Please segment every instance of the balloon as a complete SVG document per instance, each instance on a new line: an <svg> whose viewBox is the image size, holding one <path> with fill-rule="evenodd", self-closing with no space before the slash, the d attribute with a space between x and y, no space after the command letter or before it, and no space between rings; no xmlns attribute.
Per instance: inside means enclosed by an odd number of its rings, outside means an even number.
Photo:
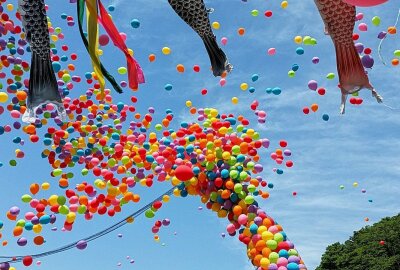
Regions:
<svg viewBox="0 0 400 270"><path fill-rule="evenodd" d="M183 165L179 165L175 170L175 176L181 181L187 181L191 179L194 175L193 171L192 170L189 166Z"/></svg>
<svg viewBox="0 0 400 270"><path fill-rule="evenodd" d="M318 87L318 83L314 80L312 80L308 82L308 88L311 90L316 91Z"/></svg>
<svg viewBox="0 0 400 270"><path fill-rule="evenodd" d="M368 30L368 28L367 24L363 23L360 23L358 26L358 28L359 30L364 32Z"/></svg>
<svg viewBox="0 0 400 270"><path fill-rule="evenodd" d="M228 41L229 40L225 37L222 37L221 39L221 43L224 45L226 45Z"/></svg>
<svg viewBox="0 0 400 270"><path fill-rule="evenodd" d="M162 49L162 53L165 55L169 55L171 53L171 49L168 47L163 47Z"/></svg>
<svg viewBox="0 0 400 270"><path fill-rule="evenodd" d="M30 256L25 256L22 261L24 266L30 266L32 264L33 260L34 259Z"/></svg>
<svg viewBox="0 0 400 270"><path fill-rule="evenodd" d="M213 22L212 25L213 29L219 29L220 27L220 23L218 22Z"/></svg>
<svg viewBox="0 0 400 270"><path fill-rule="evenodd" d="M317 111L319 106L316 104L312 104L311 106L311 110L314 112L316 112Z"/></svg>
<svg viewBox="0 0 400 270"><path fill-rule="evenodd" d="M268 51L268 55L272 55L270 56L275 55L276 51L276 49L274 48L269 48Z"/></svg>
<svg viewBox="0 0 400 270"><path fill-rule="evenodd" d="M372 22L374 26L379 26L381 21L380 17L379 16L375 16L372 18Z"/></svg>
<svg viewBox="0 0 400 270"><path fill-rule="evenodd" d="M140 26L140 24L139 20L135 19L133 19L130 24L132 24L130 25L134 28L139 28Z"/></svg>
<svg viewBox="0 0 400 270"><path fill-rule="evenodd" d="M372 68L374 64L374 60L371 56L367 54L368 55L364 55L361 59L361 61L364 67L367 68Z"/></svg>
<svg viewBox="0 0 400 270"><path fill-rule="evenodd" d="M82 250L86 248L87 246L87 242L84 240L80 240L76 245L77 249Z"/></svg>
<svg viewBox="0 0 400 270"><path fill-rule="evenodd" d="M110 40L108 35L103 34L99 36L99 43L101 46L105 46L109 43L109 39Z"/></svg>
<svg viewBox="0 0 400 270"><path fill-rule="evenodd" d="M378 5L380 5L387 2L389 0L342 0L346 3L354 6L365 7L370 7Z"/></svg>

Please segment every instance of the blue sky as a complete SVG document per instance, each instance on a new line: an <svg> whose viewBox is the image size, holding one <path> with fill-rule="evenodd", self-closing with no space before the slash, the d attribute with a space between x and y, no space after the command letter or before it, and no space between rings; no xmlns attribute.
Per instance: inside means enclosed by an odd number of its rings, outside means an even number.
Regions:
<svg viewBox="0 0 400 270"><path fill-rule="evenodd" d="M309 268L315 269L326 246L337 241L344 241L355 231L384 217L397 214L400 208L399 195L400 112L378 104L367 90L361 92L364 102L361 106L347 105L346 115L339 115L340 96L336 80L327 80L325 75L336 70L334 49L330 38L324 35L322 21L312 0L290 1L287 10L280 9L280 1L249 1L245 3L239 0L206 1L207 6L215 9L210 20L220 22L221 28L215 31L218 40L225 36L229 42L223 48L234 67L224 87L219 87L219 80L208 71L209 61L201 40L173 11L165 0L104 1L105 5L114 4L117 8L112 14L117 27L128 35L128 46L134 50L136 58L142 66L147 80L138 93L138 110L144 113L150 105L156 108L156 117L159 121L166 109L173 109L176 127L180 121L194 120L185 105L186 100L191 100L196 108L215 107L222 113L245 114L252 122L252 126L272 141L271 148L275 150L280 139L286 139L293 153L294 167L280 176L272 172L273 164L269 158L269 152L263 153L264 177L275 185L268 200L261 202L262 207L282 225ZM221 238L227 223L206 210L197 210L202 205L199 198L174 198L157 213L158 219L171 218L171 225L160 232L161 241L156 243L150 230L154 221L141 217L134 223L90 244L85 251L73 250L43 259L41 269L155 269L237 269L244 270L253 269L246 255L246 247L235 238ZM0 137L0 161L7 165L17 147L23 149L27 156L15 167L3 166L0 170L0 213L6 212L11 206L20 205L20 196L28 191L31 182L55 182L51 192L60 194L55 181L50 175L51 169L46 160L39 158L43 146L27 143L23 147L12 143L14 137L23 136L18 130ZM371 81L389 106L398 107L400 100L398 91L400 67L384 66L377 57L378 42L377 34L394 23L399 7L393 0L379 7L357 10L365 14L363 22L368 23L369 31L361 34L360 42L373 49L375 65L369 72ZM9 237L12 224L6 222L3 237L11 242L9 246L0 248L0 254L8 255L36 253L66 244L96 232L135 211L141 205L131 205L113 219L96 217L90 223L79 219L71 233L51 232L49 226L44 233L48 243L39 248L32 245L21 248ZM49 14L54 26L61 26L71 52L78 52L77 73L82 75L91 68L90 63L75 27L68 27L60 17L61 12L75 16L75 6L64 0L48 0ZM103 61L115 75L118 67L125 63L119 51L109 45L104 48ZM315 46L304 46L306 54L299 56L294 52L298 46L292 39L298 35L315 37L319 43ZM170 188L166 182L148 190L139 188L143 204ZM383 55L390 61L394 50L400 48L399 35L388 37L383 46ZM257 119L249 105L254 100L259 100L259 108L268 112L267 124L257 124ZM328 91L324 97L306 88L309 80L316 80ZM301 109L314 103L319 105L319 111L305 116ZM256 88L255 94L240 90L239 86L243 81ZM265 92L266 87L280 87L283 93L277 97ZM301 67L294 78L288 78L287 73L295 62ZM114 95L115 101L129 101L131 92L127 89L123 95ZM71 94L75 97L85 92L85 84L74 88ZM381 16L381 27L372 26L370 19L374 16ZM129 23L134 17L142 23L139 29L133 29ZM0 119L2 125L13 123L4 112ZM171 48L172 54L166 57L160 51L165 45ZM179 63L187 67L184 74L177 73L175 67ZM277 49L276 56L268 56L266 52L271 46ZM158 57L154 63L149 63L147 57L152 52ZM247 30L242 38L236 33L240 26ZM273 10L272 18L263 17L264 10ZM194 73L191 68L196 64L201 66L201 73ZM168 92L163 89L166 83L173 84L173 90ZM315 55L321 59L317 66L310 62ZM260 79L253 84L251 76L259 73ZM259 17L250 16L253 9L259 9ZM238 106L231 103L231 97L239 97ZM199 94L202 88L209 89L206 97ZM330 116L328 123L321 119L324 113ZM136 260L131 265L126 256ZM359 182L358 188L352 186L353 182ZM299 194L295 197L291 196L294 191ZM2 214L0 221L7 218Z"/></svg>

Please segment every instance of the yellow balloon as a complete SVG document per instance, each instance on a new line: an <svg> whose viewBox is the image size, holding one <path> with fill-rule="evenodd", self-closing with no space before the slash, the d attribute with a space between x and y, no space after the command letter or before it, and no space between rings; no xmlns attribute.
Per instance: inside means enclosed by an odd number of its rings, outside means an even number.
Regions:
<svg viewBox="0 0 400 270"><path fill-rule="evenodd" d="M301 44L303 40L304 39L300 36L296 36L294 39L294 42L298 44Z"/></svg>
<svg viewBox="0 0 400 270"><path fill-rule="evenodd" d="M248 89L248 84L246 83L242 83L240 86L241 90L245 91L246 90Z"/></svg>
<svg viewBox="0 0 400 270"><path fill-rule="evenodd" d="M48 202L50 205L51 206L57 205L58 204L57 202L58 196L56 195L51 195L48 200Z"/></svg>
<svg viewBox="0 0 400 270"><path fill-rule="evenodd" d="M288 4L288 2L287 1L283 1L281 2L281 6L283 9L287 8Z"/></svg>
<svg viewBox="0 0 400 270"><path fill-rule="evenodd" d="M44 190L48 190L50 188L50 184L48 182L44 182L43 184L42 182L41 188Z"/></svg>
<svg viewBox="0 0 400 270"><path fill-rule="evenodd" d="M213 28L217 30L220 28L220 23L218 22L213 22L212 25Z"/></svg>
<svg viewBox="0 0 400 270"><path fill-rule="evenodd" d="M188 101L187 100L185 104L187 107L191 107L192 106L192 102L189 100Z"/></svg>
<svg viewBox="0 0 400 270"><path fill-rule="evenodd" d="M7 4L7 10L9 11L13 11L14 7L13 4Z"/></svg>
<svg viewBox="0 0 400 270"><path fill-rule="evenodd" d="M237 97L233 97L232 99L232 103L236 105L238 103L239 99Z"/></svg>
<svg viewBox="0 0 400 270"><path fill-rule="evenodd" d="M76 214L73 212L69 212L71 213L68 213L66 217L66 221L69 223L73 223L74 222L76 218Z"/></svg>
<svg viewBox="0 0 400 270"><path fill-rule="evenodd" d="M0 103L4 103L7 102L8 98L8 94L4 92L0 92Z"/></svg>
<svg viewBox="0 0 400 270"><path fill-rule="evenodd" d="M42 227L41 224L37 224L33 226L33 231L37 234L38 234L42 231Z"/></svg>
<svg viewBox="0 0 400 270"><path fill-rule="evenodd" d="M169 55L171 53L171 49L168 47L163 47L162 49L162 53L165 55Z"/></svg>
<svg viewBox="0 0 400 270"><path fill-rule="evenodd" d="M170 200L170 196L168 195L164 195L162 199L164 203L165 202L169 202Z"/></svg>

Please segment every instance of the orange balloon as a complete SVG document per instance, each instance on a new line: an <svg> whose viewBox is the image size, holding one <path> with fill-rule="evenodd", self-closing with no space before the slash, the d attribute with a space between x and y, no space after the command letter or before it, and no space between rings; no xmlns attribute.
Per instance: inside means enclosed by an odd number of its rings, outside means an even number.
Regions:
<svg viewBox="0 0 400 270"><path fill-rule="evenodd" d="M30 185L30 192L34 195L36 195L38 193L40 188L39 184L35 183L34 183Z"/></svg>
<svg viewBox="0 0 400 270"><path fill-rule="evenodd" d="M156 57L154 54L150 54L149 57L149 61L151 62L155 61Z"/></svg>
<svg viewBox="0 0 400 270"><path fill-rule="evenodd" d="M178 64L176 67L176 68L179 73L183 73L185 71L185 67L181 64Z"/></svg>
<svg viewBox="0 0 400 270"><path fill-rule="evenodd" d="M10 220L15 221L17 217L13 215L11 215L11 214L8 210L7 214L7 218Z"/></svg>
<svg viewBox="0 0 400 270"><path fill-rule="evenodd" d="M241 213L242 215L242 208L240 206L236 205L235 207L234 205L233 211L234 215L239 216Z"/></svg>
<svg viewBox="0 0 400 270"><path fill-rule="evenodd" d="M42 245L44 242L44 238L41 236L36 236L33 240L33 242L37 245Z"/></svg>
<svg viewBox="0 0 400 270"><path fill-rule="evenodd" d="M22 235L23 231L23 228L18 226L14 228L13 231L13 235L16 237Z"/></svg>
<svg viewBox="0 0 400 270"><path fill-rule="evenodd" d="M312 104L311 106L311 110L314 112L316 112L318 109L319 108L317 104Z"/></svg>
<svg viewBox="0 0 400 270"><path fill-rule="evenodd" d="M240 28L238 29L238 33L240 36L244 35L245 31L245 29L244 28Z"/></svg>
<svg viewBox="0 0 400 270"><path fill-rule="evenodd" d="M19 101L22 101L26 99L27 97L27 93L24 91L17 91L16 96Z"/></svg>
<svg viewBox="0 0 400 270"><path fill-rule="evenodd" d="M393 35L394 34L398 33L397 32L397 30L395 26L391 26L389 27L388 28L388 33Z"/></svg>

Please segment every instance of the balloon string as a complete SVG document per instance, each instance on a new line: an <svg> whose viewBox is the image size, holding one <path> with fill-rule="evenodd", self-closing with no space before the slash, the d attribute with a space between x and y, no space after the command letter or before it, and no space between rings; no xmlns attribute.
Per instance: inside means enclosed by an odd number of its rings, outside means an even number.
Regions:
<svg viewBox="0 0 400 270"><path fill-rule="evenodd" d="M132 219L137 217L144 213L147 210L152 207L155 202L161 200L163 196L172 194L175 187L173 187L152 201L135 212L131 214L122 220L107 228L103 230L92 235L59 248L45 252L32 255L7 256L0 256L1 259L6 259L6 261L0 262L0 264L5 263L12 263L21 262L25 256L29 256L33 258L33 259L37 258L44 257L63 252L76 247L79 242L82 241L89 242L101 237L112 232L121 227L129 223Z"/></svg>
<svg viewBox="0 0 400 270"><path fill-rule="evenodd" d="M386 39L387 35L386 33L385 35L381 40L378 47L378 54L381 61L385 66L387 65L384 59L383 58L381 51L382 49L383 41ZM395 24L394 23L394 27L397 27L397 25L399 21L400 17L400 7L398 13Z"/></svg>

